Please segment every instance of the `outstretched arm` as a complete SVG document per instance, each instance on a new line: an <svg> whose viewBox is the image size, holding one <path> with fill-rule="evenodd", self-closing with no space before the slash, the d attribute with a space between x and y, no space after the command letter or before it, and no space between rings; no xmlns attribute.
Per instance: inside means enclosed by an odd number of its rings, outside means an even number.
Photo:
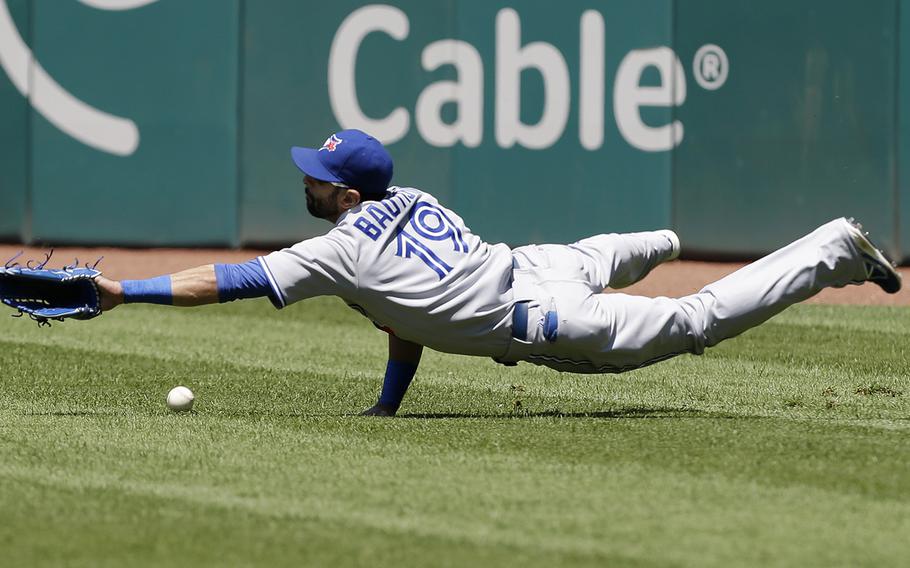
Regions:
<svg viewBox="0 0 910 568"><path fill-rule="evenodd" d="M133 280L115 281L99 276L96 281L101 297L101 306L103 312L125 303L154 303L179 306L196 306L229 301L242 298L264 297L273 293L261 265L255 259L243 264L211 264L185 270L174 274L143 280Z"/></svg>
<svg viewBox="0 0 910 568"><path fill-rule="evenodd" d="M362 415L377 416L394 416L400 406L402 400L415 374L421 358L423 346L397 337L389 333L389 359L381 393L377 404L362 413Z"/></svg>
<svg viewBox="0 0 910 568"><path fill-rule="evenodd" d="M131 283L142 283L136 287L144 287L147 292L164 300L167 294L167 282L163 279L169 279L171 301L162 303L168 303L178 306L195 306L219 302L218 289L214 265L206 265L179 272L169 276L160 277L143 281L127 281L121 282L108 279L101 276L95 280L101 294L101 303L102 311L107 311L126 302L124 290L124 283L129 291ZM156 286L160 291L156 294L153 290Z"/></svg>

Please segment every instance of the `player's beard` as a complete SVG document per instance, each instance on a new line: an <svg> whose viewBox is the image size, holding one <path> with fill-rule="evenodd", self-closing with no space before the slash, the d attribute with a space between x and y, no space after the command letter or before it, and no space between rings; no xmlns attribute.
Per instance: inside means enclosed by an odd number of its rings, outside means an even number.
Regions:
<svg viewBox="0 0 910 568"><path fill-rule="evenodd" d="M337 201L337 191L333 191L331 195L322 200L317 200L307 189L306 194L306 200L308 212L315 217L328 220L339 215L340 211Z"/></svg>

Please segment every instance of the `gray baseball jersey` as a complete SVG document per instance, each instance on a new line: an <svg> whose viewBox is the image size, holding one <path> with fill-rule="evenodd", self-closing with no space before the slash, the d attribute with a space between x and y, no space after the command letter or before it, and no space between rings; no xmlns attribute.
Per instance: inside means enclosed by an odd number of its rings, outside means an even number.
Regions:
<svg viewBox="0 0 910 568"><path fill-rule="evenodd" d="M328 233L260 258L281 306L319 295L337 295L380 327L402 338L441 351L471 355L500 356L509 346L512 304L512 255L509 247L503 244L489 245L471 232L460 217L440 204L432 195L412 188L393 187L381 202L366 202L344 213Z"/></svg>

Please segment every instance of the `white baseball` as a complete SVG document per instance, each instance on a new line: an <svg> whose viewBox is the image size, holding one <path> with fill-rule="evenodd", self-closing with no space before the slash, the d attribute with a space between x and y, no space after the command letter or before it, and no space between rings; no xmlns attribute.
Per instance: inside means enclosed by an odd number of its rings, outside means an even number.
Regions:
<svg viewBox="0 0 910 568"><path fill-rule="evenodd" d="M166 402L168 407L173 411L178 412L187 411L192 408L194 401L194 394L190 389L184 386L177 386L170 390L167 396Z"/></svg>

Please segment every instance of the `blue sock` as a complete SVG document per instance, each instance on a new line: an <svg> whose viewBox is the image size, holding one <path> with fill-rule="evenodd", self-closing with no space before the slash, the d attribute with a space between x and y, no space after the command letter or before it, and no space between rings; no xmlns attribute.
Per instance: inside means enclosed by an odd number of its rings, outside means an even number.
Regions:
<svg viewBox="0 0 910 568"><path fill-rule="evenodd" d="M387 366L381 394L380 393L379 403L397 409L400 405L407 390L417 370L417 365L410 363L401 361L389 360Z"/></svg>

